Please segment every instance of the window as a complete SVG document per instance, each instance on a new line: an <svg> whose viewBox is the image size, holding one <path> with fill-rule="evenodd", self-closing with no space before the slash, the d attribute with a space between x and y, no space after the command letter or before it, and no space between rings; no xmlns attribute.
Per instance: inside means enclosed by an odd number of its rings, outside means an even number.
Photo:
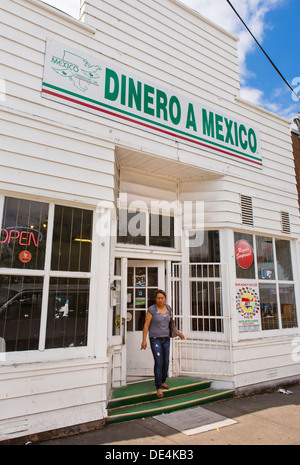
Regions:
<svg viewBox="0 0 300 465"><path fill-rule="evenodd" d="M189 250L190 262L193 263L197 262L200 263L220 263L220 252L219 231L195 231L189 233L190 239L190 245Z"/></svg>
<svg viewBox="0 0 300 465"><path fill-rule="evenodd" d="M4 203L1 228L0 253L0 337L5 340L7 352L14 352L43 349L87 346L87 340L90 278L86 276L91 270L91 259L93 212L86 210L6 197ZM48 231L53 231L51 241L47 240ZM46 321L46 334L41 324L42 320ZM61 271L64 276L56 276ZM49 260L45 260L48 253Z"/></svg>
<svg viewBox="0 0 300 465"><path fill-rule="evenodd" d="M290 245L289 241L281 240L276 240L276 255L277 259L278 279L281 280L293 280L292 264L291 260Z"/></svg>
<svg viewBox="0 0 300 465"><path fill-rule="evenodd" d="M293 274L290 241L275 239L271 237L261 236L253 236L249 234L239 233L235 233L236 278L241 279L258 281L260 303L261 327L262 330L268 330L292 328L297 327L297 313L295 299L295 284Z"/></svg>
<svg viewBox="0 0 300 465"><path fill-rule="evenodd" d="M46 348L72 347L83 346L87 346L87 329L88 319L89 297L89 279L59 278L50 278L46 338Z"/></svg>
<svg viewBox="0 0 300 465"><path fill-rule="evenodd" d="M117 238L117 242L127 244L160 247L167 247L172 248L175 246L174 227L174 217L166 215L120 209L119 212Z"/></svg>
<svg viewBox="0 0 300 465"><path fill-rule="evenodd" d="M4 204L3 216L0 240L0 263L1 267L12 268L18 268L40 270L44 269L48 220L48 205L43 203L11 198L6 198Z"/></svg>
<svg viewBox="0 0 300 465"><path fill-rule="evenodd" d="M55 206L53 238L52 252L51 269L54 270L86 272L90 270L92 234L92 212L80 209L61 206Z"/></svg>
<svg viewBox="0 0 300 465"><path fill-rule="evenodd" d="M255 279L255 270L253 250L254 245L253 242L253 236L249 234L239 233L234 233L235 245L236 269L236 277L239 279Z"/></svg>
<svg viewBox="0 0 300 465"><path fill-rule="evenodd" d="M150 214L150 226L149 241L150 245L155 246L170 247L174 247L174 217L172 217L154 214Z"/></svg>
<svg viewBox="0 0 300 465"><path fill-rule="evenodd" d="M275 279L275 269L273 247L273 242L272 238L268 237L257 236L256 239L257 258L258 274L258 279Z"/></svg>
<svg viewBox="0 0 300 465"><path fill-rule="evenodd" d="M194 231L190 233L190 246L189 250L190 264L190 284L191 306L191 331L220 332L224 332L223 321L222 290L221 274L220 255L219 231Z"/></svg>
<svg viewBox="0 0 300 465"><path fill-rule="evenodd" d="M277 294L276 284L261 284L259 285L261 316L262 330L278 329L279 325L278 317Z"/></svg>
<svg viewBox="0 0 300 465"><path fill-rule="evenodd" d="M43 278L39 277L23 276L0 276L0 336L5 340L7 352L16 351L33 350L37 350L39 345L39 339L43 285Z"/></svg>
<svg viewBox="0 0 300 465"><path fill-rule="evenodd" d="M139 212L122 209L119 212L118 227L117 242L122 243L138 245L146 245L146 213L138 211Z"/></svg>

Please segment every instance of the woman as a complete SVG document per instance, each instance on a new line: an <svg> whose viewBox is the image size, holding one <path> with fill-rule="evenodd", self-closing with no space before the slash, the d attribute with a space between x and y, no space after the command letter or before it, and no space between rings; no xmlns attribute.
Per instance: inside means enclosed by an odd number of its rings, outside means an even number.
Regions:
<svg viewBox="0 0 300 465"><path fill-rule="evenodd" d="M155 298L156 304L153 305L148 309L143 330L143 341L141 347L142 349L146 350L147 344L146 340L148 331L149 333L150 344L154 360L154 369L155 383L157 391L157 397L162 399L163 395L162 389L169 389L169 386L165 382L168 374L169 362L170 340L170 331L169 326L171 314L171 308L166 305L166 293L162 290L157 290L155 293ZM178 335L181 339L185 339L184 335L178 330Z"/></svg>

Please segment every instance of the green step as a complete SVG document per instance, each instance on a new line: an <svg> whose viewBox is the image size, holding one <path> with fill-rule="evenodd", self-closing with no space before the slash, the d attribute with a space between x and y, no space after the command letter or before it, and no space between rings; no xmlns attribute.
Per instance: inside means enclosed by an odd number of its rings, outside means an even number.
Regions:
<svg viewBox="0 0 300 465"><path fill-rule="evenodd" d="M136 404L110 409L109 409L106 421L107 424L117 423L125 421L157 415L164 413L169 413L177 410L190 408L199 405L225 399L233 396L234 392L233 390L216 390L208 388L210 389L204 389L170 397L166 397L166 391L164 391L164 398Z"/></svg>
<svg viewBox="0 0 300 465"><path fill-rule="evenodd" d="M139 403L143 403L148 401L157 400L157 394L154 383L154 380L146 381L130 384L121 388L114 389L111 399L108 404L108 409L130 405ZM197 391L203 389L209 388L212 383L208 380L204 380L197 378L187 378L181 377L169 379L166 381L170 388L169 390L163 390L165 398L180 395L190 392Z"/></svg>

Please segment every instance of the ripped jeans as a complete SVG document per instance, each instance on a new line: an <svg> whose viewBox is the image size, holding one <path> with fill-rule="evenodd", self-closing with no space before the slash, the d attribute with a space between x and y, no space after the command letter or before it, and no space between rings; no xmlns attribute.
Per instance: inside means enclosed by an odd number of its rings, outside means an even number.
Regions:
<svg viewBox="0 0 300 465"><path fill-rule="evenodd" d="M158 337L153 337L155 338L150 338L150 343L152 352L154 359L154 370L155 384L157 390L162 388L162 384L165 383L166 379L168 375L169 363L170 341L169 337L162 338Z"/></svg>

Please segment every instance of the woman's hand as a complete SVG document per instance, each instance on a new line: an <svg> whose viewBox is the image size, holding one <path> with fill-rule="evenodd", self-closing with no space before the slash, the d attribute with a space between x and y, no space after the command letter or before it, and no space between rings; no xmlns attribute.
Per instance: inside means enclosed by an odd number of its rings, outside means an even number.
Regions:
<svg viewBox="0 0 300 465"><path fill-rule="evenodd" d="M147 346L147 342L145 342L143 341L141 345L141 349L146 350Z"/></svg>
<svg viewBox="0 0 300 465"><path fill-rule="evenodd" d="M179 336L181 340L185 340L185 337L180 331L178 335Z"/></svg>

